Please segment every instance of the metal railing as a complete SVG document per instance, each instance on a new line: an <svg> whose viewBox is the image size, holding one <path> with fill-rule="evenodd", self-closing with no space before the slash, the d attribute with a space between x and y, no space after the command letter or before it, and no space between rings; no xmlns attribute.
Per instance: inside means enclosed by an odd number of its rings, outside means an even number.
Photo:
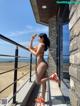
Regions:
<svg viewBox="0 0 80 106"><path fill-rule="evenodd" d="M4 92L6 90L13 85L13 96L8 100L8 104L13 98L13 104L18 104L18 102L16 100L16 96L19 91L23 88L28 81L32 82L31 81L32 71L32 53L30 53L30 67L30 71L27 72L19 78L17 78L18 74L18 69L20 69L27 66L28 65L24 65L20 67L18 67L19 60L18 62L19 58L29 58L29 57L24 56L26 57L20 56L19 55L19 48L21 48L25 50L25 51L29 51L28 48L25 47L18 43L17 43L14 41L0 34L0 39L14 45L15 47L16 45L15 54L16 55L12 55L0 54L0 58L1 56L4 57L11 57L15 58L14 64L15 62L14 67L15 68L1 72L0 71L0 75L2 75L8 73L12 71L14 71L14 81L8 85L0 91L0 94ZM27 75L29 74L30 75L28 80L20 87L18 91L17 90L17 82L23 78ZM37 63L37 62L38 61L34 62Z"/></svg>

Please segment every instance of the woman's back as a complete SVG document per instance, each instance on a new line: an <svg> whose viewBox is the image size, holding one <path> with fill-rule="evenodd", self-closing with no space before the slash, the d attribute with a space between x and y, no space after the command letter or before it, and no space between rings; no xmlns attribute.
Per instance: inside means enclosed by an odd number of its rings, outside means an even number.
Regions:
<svg viewBox="0 0 80 106"><path fill-rule="evenodd" d="M38 48L37 46L37 50L39 47L40 49L39 53L37 57L37 62L38 64L42 61L44 60L44 54L45 44L43 43L39 43Z"/></svg>

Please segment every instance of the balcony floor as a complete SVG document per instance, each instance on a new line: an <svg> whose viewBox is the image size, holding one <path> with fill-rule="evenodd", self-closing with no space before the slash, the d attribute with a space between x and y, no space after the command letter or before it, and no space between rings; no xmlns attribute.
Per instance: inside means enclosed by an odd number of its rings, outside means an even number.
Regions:
<svg viewBox="0 0 80 106"><path fill-rule="evenodd" d="M70 106L70 104L67 104L65 100L65 98L66 98L68 97L64 97L57 83L53 81L48 81L47 84L46 96L45 101L46 99L45 105L42 105L40 106ZM41 105L38 103L34 103L36 102L34 101L37 96L40 96L41 91L41 87L38 86L40 85L36 85L33 90L28 101L28 103L25 103L25 105L24 104L20 106L39 106Z"/></svg>

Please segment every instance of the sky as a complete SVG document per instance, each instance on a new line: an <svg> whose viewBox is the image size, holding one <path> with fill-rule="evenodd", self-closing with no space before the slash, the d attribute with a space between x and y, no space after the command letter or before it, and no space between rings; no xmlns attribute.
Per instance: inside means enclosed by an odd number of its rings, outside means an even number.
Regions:
<svg viewBox="0 0 80 106"><path fill-rule="evenodd" d="M70 33L68 24L66 25L64 25L63 28L63 55L64 59L68 58L70 58L66 56L70 54L69 50L70 40Z"/></svg>
<svg viewBox="0 0 80 106"><path fill-rule="evenodd" d="M31 0L0 0L0 34L1 34L21 44L27 47L29 45L29 41L30 41L32 35L36 33L40 33L43 32L48 34L48 27L41 25L36 23L32 9L30 2L29 1ZM13 47L14 49L16 48L11 45L7 43L2 41L1 39L0 41L0 54L4 53L7 54L14 54ZM33 44L34 45L35 45L39 42L37 42L37 37L35 41ZM24 56L24 52L22 52L23 54Z"/></svg>
<svg viewBox="0 0 80 106"><path fill-rule="evenodd" d="M37 21L35 20L33 12L31 7L30 0L0 0L0 34L1 34L21 44L25 46L26 47L28 47L29 43L30 40L32 35L36 33L41 33L43 32L48 34L48 27L41 25L35 22ZM0 54L13 54L13 55L15 54L14 49L15 51L15 46L12 45L3 41L4 40L0 40ZM64 44L63 49L63 54L65 55L69 54L69 32L68 25L64 25L66 26L63 26L63 33L64 37L62 38L64 39L63 46ZM25 53L25 51L21 49L19 52L20 55L25 55L23 54L27 55L28 57L29 53L27 51L26 54ZM35 45L38 43L38 42L37 38L36 38L34 43L32 44Z"/></svg>

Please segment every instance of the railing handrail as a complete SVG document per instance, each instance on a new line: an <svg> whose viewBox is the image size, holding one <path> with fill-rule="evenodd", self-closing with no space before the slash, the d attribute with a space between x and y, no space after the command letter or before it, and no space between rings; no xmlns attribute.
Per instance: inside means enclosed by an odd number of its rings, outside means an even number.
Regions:
<svg viewBox="0 0 80 106"><path fill-rule="evenodd" d="M1 93L14 84L13 89L13 98L12 96L13 100L14 105L17 101L16 100L17 86L17 81L18 81L24 77L29 73L30 73L30 78L32 73L32 68L30 68L30 71L29 71L23 75L19 78L17 80L17 73L18 75L17 70L23 67L22 65L22 67L18 67L18 61L19 63L18 59L19 57L18 53L19 55L18 51L20 47L21 48L25 50L30 52L28 48L12 40L11 39L4 36L0 34L0 39L14 45L15 47L16 45L15 52L15 56L12 55L0 54L5 57L5 56L8 57L9 56L10 57L14 57L15 59L14 63L15 61L14 68L15 69L9 70L6 72L0 73L0 75L3 74L7 73L13 70L14 70L14 81L6 87L0 91L0 93ZM30 67L32 67L32 61L31 63L32 59L30 59ZM27 79L30 81L31 81L31 78ZM33 53L30 53L30 57L32 54ZM10 98L9 102L11 100ZM30 58L32 58L31 56ZM20 55L20 57L21 57L21 56ZM23 85L22 84L22 86L23 86ZM22 87L21 86L21 88L22 88Z"/></svg>
<svg viewBox="0 0 80 106"><path fill-rule="evenodd" d="M18 66L18 61L19 63L18 59L21 58L26 58L28 57L19 56L18 53L19 55L18 50L19 48L17 47L19 47L26 50L30 52L28 48L10 39L0 34L0 39L5 40L3 41L9 42L9 43L14 45L15 46L16 46L15 52L15 56L13 55L0 54L0 56L7 57L15 57L15 61L13 62L15 62L14 67L14 69L11 69L0 73L0 75L3 74L13 71L14 71L14 81L6 87L0 91L0 93L1 93L14 84L13 95L13 96L9 101L13 98L13 103L14 103L18 102L16 100L16 96L17 92L18 92L16 88L17 88L17 81L18 81L28 74L29 73L30 73L30 77L27 81L29 80L31 83L32 71L32 52L30 55L30 71L29 71L25 74L19 78L17 80L17 75L18 69L20 69L27 66L28 65L26 65L19 67ZM24 84L26 84L25 82L20 89L22 88ZM36 61L36 66L37 64L37 59ZM49 55L45 55L43 56L47 56Z"/></svg>
<svg viewBox="0 0 80 106"><path fill-rule="evenodd" d="M2 75L12 71L14 71L14 67L13 69L2 72L0 72L0 75ZM20 69L29 65L24 65L15 69Z"/></svg>
<svg viewBox="0 0 80 106"><path fill-rule="evenodd" d="M18 81L28 74L30 72L28 72L22 76L15 81L10 84L2 90L0 92L1 93L11 86Z"/></svg>
<svg viewBox="0 0 80 106"><path fill-rule="evenodd" d="M14 44L14 45L27 50L29 51L30 50L26 47L18 43L13 40L11 40L11 39L6 37L1 34L0 33L0 37L1 39L6 41L12 44Z"/></svg>

